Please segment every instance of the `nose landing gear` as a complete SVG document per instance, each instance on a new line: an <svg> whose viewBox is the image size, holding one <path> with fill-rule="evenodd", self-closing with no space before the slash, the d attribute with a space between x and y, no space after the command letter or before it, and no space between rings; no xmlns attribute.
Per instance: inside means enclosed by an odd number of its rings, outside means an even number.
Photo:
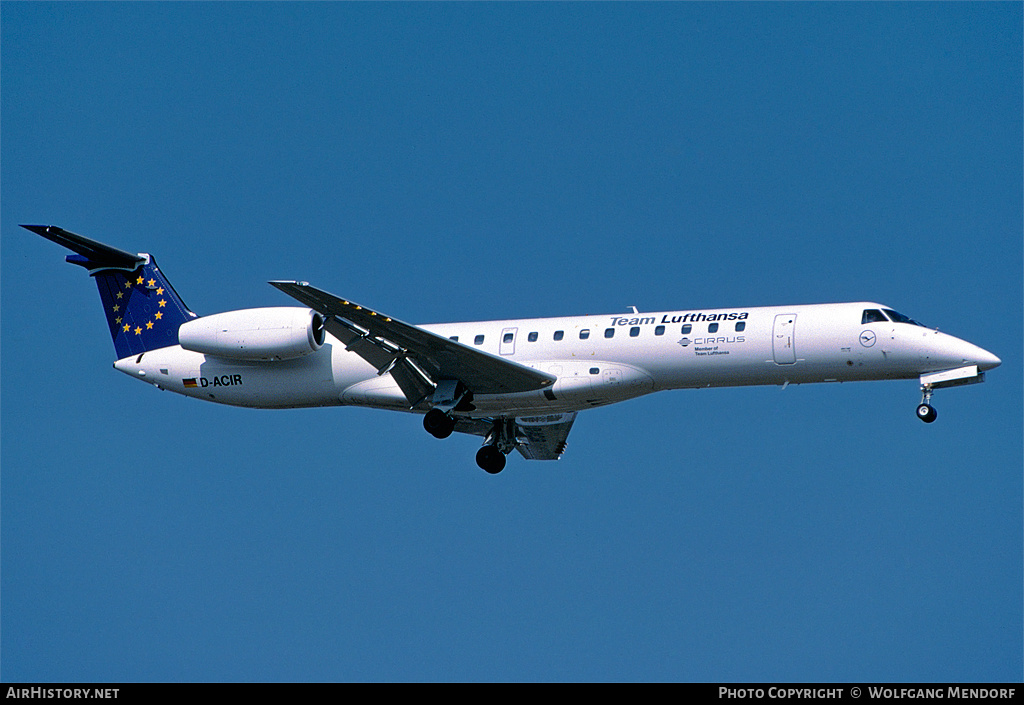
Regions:
<svg viewBox="0 0 1024 705"><path fill-rule="evenodd" d="M922 397L922 402L917 408L916 412L919 419L926 423L931 423L935 421L937 417L937 412L930 404L933 389L931 385L921 385Z"/></svg>

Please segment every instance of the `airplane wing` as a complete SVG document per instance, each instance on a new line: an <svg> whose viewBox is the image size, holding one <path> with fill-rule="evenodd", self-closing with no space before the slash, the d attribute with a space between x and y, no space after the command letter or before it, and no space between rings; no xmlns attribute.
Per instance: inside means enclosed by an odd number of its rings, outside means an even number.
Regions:
<svg viewBox="0 0 1024 705"><path fill-rule="evenodd" d="M503 394L541 390L551 386L557 380L554 376L473 348L335 296L303 282L271 280L270 284L325 316L327 330L353 351L378 369L379 374L391 373L413 408L421 404L440 380L459 380L474 394Z"/></svg>
<svg viewBox="0 0 1024 705"><path fill-rule="evenodd" d="M516 419L517 431L517 437L520 441L515 448L527 459L542 460L557 460L565 450L567 437L576 417L576 412L562 414L552 414L530 417L521 417Z"/></svg>

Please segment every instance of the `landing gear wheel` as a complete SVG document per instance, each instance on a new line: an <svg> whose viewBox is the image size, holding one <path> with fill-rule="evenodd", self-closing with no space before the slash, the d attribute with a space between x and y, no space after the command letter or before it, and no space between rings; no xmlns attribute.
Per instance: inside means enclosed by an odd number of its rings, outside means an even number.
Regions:
<svg viewBox="0 0 1024 705"><path fill-rule="evenodd" d="M935 421L937 417L937 412L933 407L926 403L922 403L917 408L917 417L926 423L931 423Z"/></svg>
<svg viewBox="0 0 1024 705"><path fill-rule="evenodd" d="M455 426L455 420L443 412L438 409L432 409L425 414L423 421L423 425L425 430L436 438L441 439L447 438L453 433Z"/></svg>
<svg viewBox="0 0 1024 705"><path fill-rule="evenodd" d="M479 467L491 474L495 474L499 473L504 469L506 462L504 454L492 445L485 445L480 448L476 455L476 461Z"/></svg>

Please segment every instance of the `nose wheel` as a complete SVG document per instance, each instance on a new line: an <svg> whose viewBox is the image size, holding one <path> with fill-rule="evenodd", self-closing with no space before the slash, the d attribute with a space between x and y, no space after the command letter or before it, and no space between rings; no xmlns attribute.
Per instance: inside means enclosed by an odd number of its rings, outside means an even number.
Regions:
<svg viewBox="0 0 1024 705"><path fill-rule="evenodd" d="M933 391L932 387L927 385L922 385L922 401L917 408L916 412L919 419L926 423L931 423L935 421L937 417L937 412L930 404L930 402Z"/></svg>

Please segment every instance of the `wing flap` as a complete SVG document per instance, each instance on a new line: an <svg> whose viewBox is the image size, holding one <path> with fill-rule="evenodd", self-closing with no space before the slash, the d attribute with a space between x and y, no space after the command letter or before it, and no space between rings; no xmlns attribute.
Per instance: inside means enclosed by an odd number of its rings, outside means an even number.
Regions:
<svg viewBox="0 0 1024 705"><path fill-rule="evenodd" d="M434 390L434 386L428 378L413 364L407 358L398 358L390 370L391 375L409 401L412 408L419 406Z"/></svg>
<svg viewBox="0 0 1024 705"><path fill-rule="evenodd" d="M576 418L577 412L561 414L550 414L532 417L519 417L516 421L518 431L517 436L526 441L518 443L516 447L524 458L532 460L555 460L559 458L566 448L568 435Z"/></svg>
<svg viewBox="0 0 1024 705"><path fill-rule="evenodd" d="M357 354L380 371L386 368L395 357L395 353L368 339L366 331L359 331L347 326L332 316L328 316L325 323L326 330L344 344L347 350Z"/></svg>

